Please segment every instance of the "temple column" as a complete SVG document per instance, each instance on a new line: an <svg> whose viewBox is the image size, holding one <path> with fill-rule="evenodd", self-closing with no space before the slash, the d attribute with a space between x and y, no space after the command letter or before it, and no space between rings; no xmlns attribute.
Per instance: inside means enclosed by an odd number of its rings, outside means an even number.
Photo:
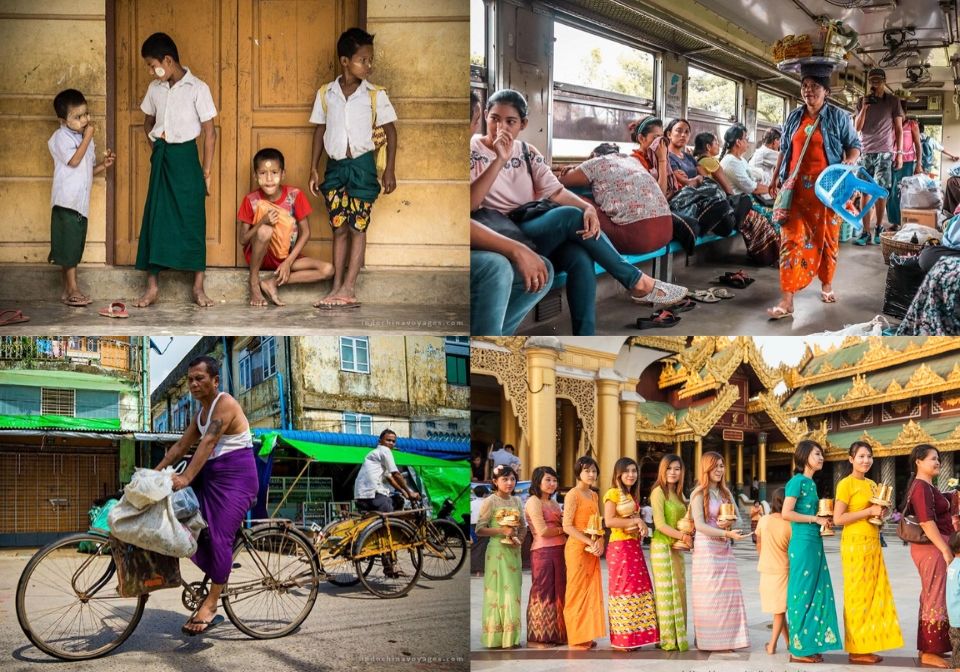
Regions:
<svg viewBox="0 0 960 672"><path fill-rule="evenodd" d="M570 403L565 401L561 407L561 452L558 472L561 486L574 486L576 482L574 471L574 466L577 456L576 408Z"/></svg>
<svg viewBox="0 0 960 672"><path fill-rule="evenodd" d="M614 466L621 454L620 443L621 437L619 424L620 420L619 400L620 396L620 386L625 379L612 369L601 369L597 375L597 440L598 462L600 466L598 485L605 489L605 484L609 483L613 475Z"/></svg>
<svg viewBox="0 0 960 672"><path fill-rule="evenodd" d="M724 451L723 453L725 469L725 480L729 488L731 486L732 478L732 468L733 466L731 460L731 442L724 439Z"/></svg>
<svg viewBox="0 0 960 672"><path fill-rule="evenodd" d="M752 487L753 482L757 476L757 455L756 451L751 453L750 486Z"/></svg>
<svg viewBox="0 0 960 672"><path fill-rule="evenodd" d="M758 496L760 500L766 500L766 483L767 479L766 458L767 441L768 437L767 432L760 432L758 436L759 466L759 494Z"/></svg>
<svg viewBox="0 0 960 672"><path fill-rule="evenodd" d="M524 350L527 361L528 393L528 415L530 456L528 461L535 466L556 464L556 363L562 350L562 345L556 337L530 337L527 341Z"/></svg>
<svg viewBox="0 0 960 672"><path fill-rule="evenodd" d="M948 490L947 481L954 478L954 453L949 451L941 451L940 456L940 470L937 479L937 487L942 491Z"/></svg>
<svg viewBox="0 0 960 672"><path fill-rule="evenodd" d="M521 446L521 440L519 427L516 419L514 415L511 403L507 400L505 395L501 394L500 405L500 439L504 445L513 445L517 452L516 453L521 462L521 468L525 470L528 477L532 470L529 460L530 456L526 445Z"/></svg>
<svg viewBox="0 0 960 672"><path fill-rule="evenodd" d="M737 442L737 467L736 488L737 494L743 491L743 442Z"/></svg>
<svg viewBox="0 0 960 672"><path fill-rule="evenodd" d="M639 403L645 400L640 395L633 391L625 390L620 393L620 426L621 436L620 441L621 455L637 459L636 420Z"/></svg>
<svg viewBox="0 0 960 672"><path fill-rule="evenodd" d="M843 478L845 471L844 466L850 462L838 461L836 462L830 463L832 467L832 480L833 492L828 496L832 499L835 495L839 481Z"/></svg>
<svg viewBox="0 0 960 672"><path fill-rule="evenodd" d="M701 462L703 449L702 448L702 437L697 436L694 440L694 457L695 471L698 479L701 472Z"/></svg>

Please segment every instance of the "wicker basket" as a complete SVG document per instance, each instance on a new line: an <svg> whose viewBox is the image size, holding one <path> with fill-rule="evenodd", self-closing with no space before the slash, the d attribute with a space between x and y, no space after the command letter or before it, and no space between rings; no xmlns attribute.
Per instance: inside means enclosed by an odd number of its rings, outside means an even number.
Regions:
<svg viewBox="0 0 960 672"><path fill-rule="evenodd" d="M896 253L902 256L918 255L923 247L923 243L914 243L906 241L899 241L894 239L895 232L881 232L881 251L885 263L889 265L889 258L892 253Z"/></svg>

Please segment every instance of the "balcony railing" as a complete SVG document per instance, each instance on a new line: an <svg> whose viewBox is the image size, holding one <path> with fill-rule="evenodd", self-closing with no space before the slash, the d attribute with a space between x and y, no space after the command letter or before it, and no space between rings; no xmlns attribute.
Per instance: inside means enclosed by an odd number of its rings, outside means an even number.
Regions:
<svg viewBox="0 0 960 672"><path fill-rule="evenodd" d="M88 364L105 369L141 373L140 346L138 341L130 342L102 337L50 337L44 336L34 337L0 336L0 362L61 362L77 364Z"/></svg>

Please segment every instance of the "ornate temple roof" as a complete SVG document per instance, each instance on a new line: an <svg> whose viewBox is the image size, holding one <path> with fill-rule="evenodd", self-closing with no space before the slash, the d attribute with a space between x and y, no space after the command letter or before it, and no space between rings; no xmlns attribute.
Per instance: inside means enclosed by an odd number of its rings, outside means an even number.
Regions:
<svg viewBox="0 0 960 672"><path fill-rule="evenodd" d="M736 385L724 385L714 398L705 403L681 409L677 409L668 403L647 401L637 405L637 440L663 443L672 443L676 441L688 441L705 436L738 398L739 391Z"/></svg>
<svg viewBox="0 0 960 672"><path fill-rule="evenodd" d="M891 424L885 426L831 433L818 439L827 451L827 457L834 457L838 454L845 459L849 447L855 440L862 440L871 445L875 458L909 454L915 446L921 443L933 444L940 450L954 451L960 448L960 424L955 416L950 418L931 419L916 421L911 419L905 424Z"/></svg>
<svg viewBox="0 0 960 672"><path fill-rule="evenodd" d="M666 360L659 381L659 388L664 389L680 385L679 398L687 398L704 392L718 390L728 383L729 379L741 364L748 365L766 390L772 390L782 379L782 373L766 364L760 351L751 337L744 336L732 337L694 337L689 346Z"/></svg>
<svg viewBox="0 0 960 672"><path fill-rule="evenodd" d="M855 363L838 376L818 377L819 381L803 385L784 396L782 409L789 414L802 417L910 398L947 391L960 389L960 361L955 350L960 343L956 343L947 353L943 347L907 348L915 359L909 361L886 354L884 360L875 362L870 369ZM879 349L888 349L882 344Z"/></svg>

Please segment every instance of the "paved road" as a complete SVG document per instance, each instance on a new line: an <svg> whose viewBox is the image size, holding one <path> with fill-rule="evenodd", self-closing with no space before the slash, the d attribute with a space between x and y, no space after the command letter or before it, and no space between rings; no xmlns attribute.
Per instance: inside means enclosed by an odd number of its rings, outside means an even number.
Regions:
<svg viewBox="0 0 960 672"><path fill-rule="evenodd" d="M36 649L20 630L15 613L15 588L21 572L31 555L31 551L4 551L0 553L0 633L0 668L7 672L26 670L89 670L99 672L186 670L193 672L238 672L296 670L324 671L387 669L399 672L428 671L465 671L469 669L468 649L469 613L466 600L469 579L466 568L449 581L422 580L404 599L378 600L361 587L351 588L322 587L313 610L298 632L281 639L256 641L246 637L227 621L205 637L186 637L179 628L189 615L181 604L179 589L153 592L137 630L119 649L102 659L80 663L60 663ZM202 573L186 559L180 563L184 578L190 581L202 579Z"/></svg>
<svg viewBox="0 0 960 672"><path fill-rule="evenodd" d="M542 650L522 648L510 651L484 649L480 644L480 614L483 584L483 577L472 577L470 587L473 616L470 641L472 669L487 672L521 670L528 672L592 671L613 672L641 669L645 672L784 672L844 670L864 672L865 667L848 665L846 652L834 652L825 655L825 663L818 665L790 665L781 638L776 656L768 656L763 648L770 635L771 616L761 613L758 591L759 575L756 570L757 558L753 545L748 541L735 544L735 553L744 596L751 647L730 653L709 653L692 650L682 654L662 652L652 647L629 653L613 651L607 639L598 640L599 648L589 652L573 651L565 648ZM895 669L917 669L916 640L919 605L920 580L907 548L897 538L886 535L889 546L883 551L905 644L898 650L880 652L884 659L875 669L885 672ZM838 535L826 539L825 546L838 612L838 621L843 629L843 578ZM530 573L524 572L522 593L524 614L530 583ZM686 554L686 573L688 584L688 601L693 600L690 592L691 556ZM691 605L688 609L688 636L692 646L694 639ZM606 561L602 562L605 597L607 589ZM645 547L646 565L650 567L649 550ZM524 619L522 639L525 645L526 627Z"/></svg>

